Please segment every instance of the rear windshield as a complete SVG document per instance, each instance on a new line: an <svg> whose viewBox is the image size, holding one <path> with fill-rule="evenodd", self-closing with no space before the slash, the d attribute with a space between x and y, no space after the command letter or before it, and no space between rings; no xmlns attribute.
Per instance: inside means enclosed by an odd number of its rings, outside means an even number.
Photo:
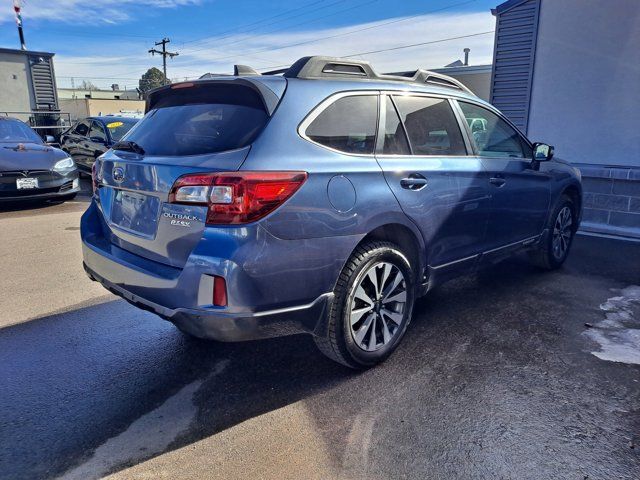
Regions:
<svg viewBox="0 0 640 480"><path fill-rule="evenodd" d="M106 122L106 126L108 129L112 139L115 142L119 141L138 121L137 119L118 119L120 120L108 121Z"/></svg>
<svg viewBox="0 0 640 480"><path fill-rule="evenodd" d="M158 99L139 124L122 139L134 142L143 148L146 155L174 156L197 155L225 151L243 147L249 144L255 139L269 119L260 95L249 87L235 85L209 84L171 90Z"/></svg>

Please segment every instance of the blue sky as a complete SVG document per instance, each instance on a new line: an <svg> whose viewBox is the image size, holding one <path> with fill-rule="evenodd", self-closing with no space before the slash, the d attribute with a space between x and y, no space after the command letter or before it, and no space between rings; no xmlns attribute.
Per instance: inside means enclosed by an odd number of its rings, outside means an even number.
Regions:
<svg viewBox="0 0 640 480"><path fill-rule="evenodd" d="M461 57L464 46L471 48L471 63L478 64L491 61L494 22L490 9L500 2L481 0L303 0L296 1L234 0L25 0L22 12L28 49L56 52L55 65L59 86L70 86L72 76L77 84L86 78L101 87L116 83L122 86L135 86L140 75L151 66L161 66L161 59L146 53L162 36L171 38L170 50L180 52L179 56L169 61L168 76L175 79L194 78L208 72L230 72L234 63L247 64L259 69L289 64L299 57L310 54L351 55L369 60L381 71L390 70L439 67ZM19 48L12 10L12 0L0 0L0 47ZM394 49L399 46L436 41L434 43L408 48ZM446 40L467 35L471 37Z"/></svg>

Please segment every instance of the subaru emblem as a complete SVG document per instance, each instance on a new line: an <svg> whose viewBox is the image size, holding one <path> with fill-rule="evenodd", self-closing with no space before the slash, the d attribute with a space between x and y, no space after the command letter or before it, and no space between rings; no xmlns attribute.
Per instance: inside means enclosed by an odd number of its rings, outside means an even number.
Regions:
<svg viewBox="0 0 640 480"><path fill-rule="evenodd" d="M119 183L123 181L125 176L124 169L121 167L114 167L112 171L112 174L113 180Z"/></svg>

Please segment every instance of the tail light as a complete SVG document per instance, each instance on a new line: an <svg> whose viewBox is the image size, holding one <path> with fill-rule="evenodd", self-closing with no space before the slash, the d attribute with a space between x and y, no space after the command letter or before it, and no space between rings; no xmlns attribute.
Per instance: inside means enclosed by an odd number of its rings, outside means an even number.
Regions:
<svg viewBox="0 0 640 480"><path fill-rule="evenodd" d="M170 192L169 199L170 203L193 205L204 205L208 206L206 223L211 224L241 224L253 222L269 214L281 205L297 191L307 178L307 172L228 172L185 175L177 179Z"/></svg>

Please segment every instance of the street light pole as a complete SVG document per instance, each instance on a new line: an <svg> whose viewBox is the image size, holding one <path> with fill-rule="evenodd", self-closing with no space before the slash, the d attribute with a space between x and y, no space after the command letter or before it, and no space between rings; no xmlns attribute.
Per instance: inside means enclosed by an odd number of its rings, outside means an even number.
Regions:
<svg viewBox="0 0 640 480"><path fill-rule="evenodd" d="M157 46L162 46L162 51L154 49L150 49L149 52L153 55L158 54L162 55L163 60L163 64L164 84L167 84L168 79L167 76L167 66L166 61L167 57L172 58L180 54L177 52L168 52L166 49L166 44L170 43L170 38L164 38L159 42L154 43Z"/></svg>

